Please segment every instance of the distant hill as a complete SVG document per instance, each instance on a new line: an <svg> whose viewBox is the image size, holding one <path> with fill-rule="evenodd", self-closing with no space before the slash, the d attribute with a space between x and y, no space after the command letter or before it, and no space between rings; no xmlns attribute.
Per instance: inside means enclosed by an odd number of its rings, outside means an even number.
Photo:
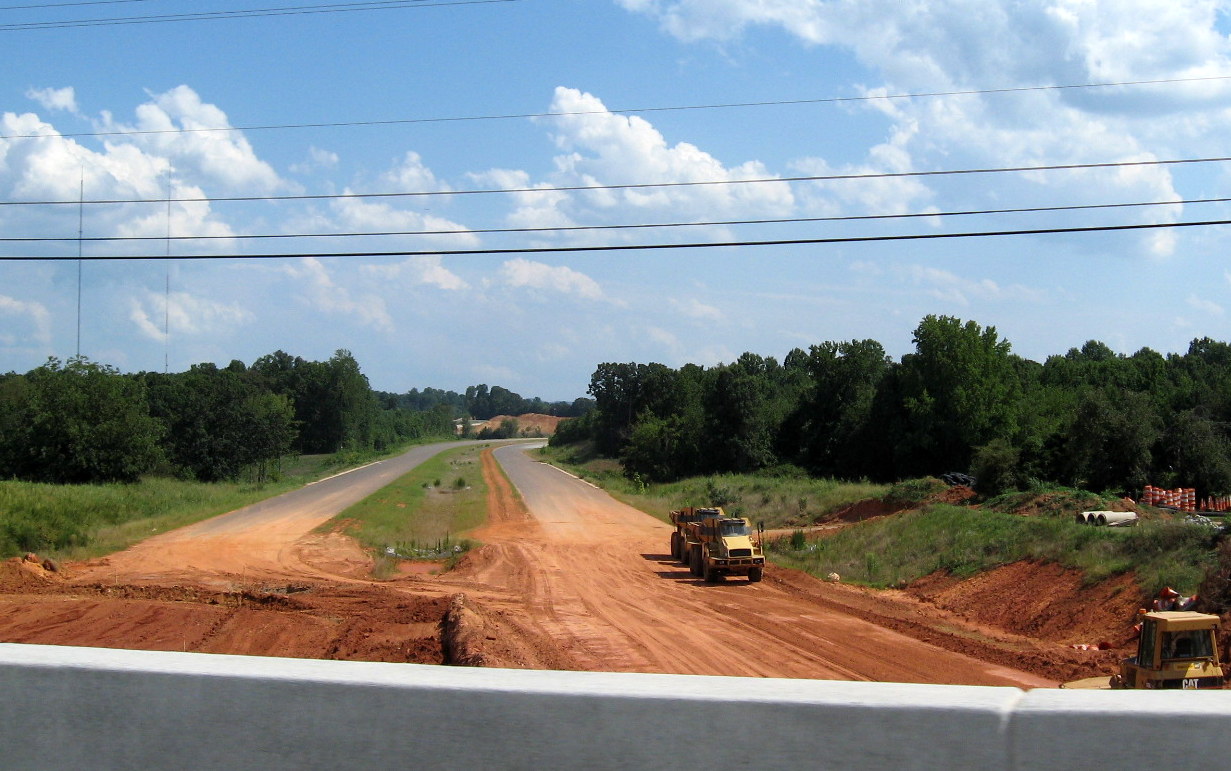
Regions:
<svg viewBox="0 0 1231 771"><path fill-rule="evenodd" d="M550 436L554 434L560 422L569 419L550 415L535 413L528 413L517 416L498 415L480 424L475 424L472 431L476 434L486 428L493 430L498 429L503 421L511 419L517 421L520 435L532 435Z"/></svg>

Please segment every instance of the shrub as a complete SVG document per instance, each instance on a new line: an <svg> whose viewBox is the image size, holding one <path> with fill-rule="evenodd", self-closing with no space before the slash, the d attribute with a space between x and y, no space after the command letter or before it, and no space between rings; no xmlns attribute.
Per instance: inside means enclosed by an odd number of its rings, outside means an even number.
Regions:
<svg viewBox="0 0 1231 771"><path fill-rule="evenodd" d="M886 496L887 500L907 505L917 505L922 503L930 497L948 488L942 481L933 477L923 477L923 478L901 481L891 486Z"/></svg>
<svg viewBox="0 0 1231 771"><path fill-rule="evenodd" d="M988 497L997 495L1017 488L1020 482L1018 471L1020 458L1018 449L1002 439L996 439L976 449L972 463L972 474L977 480L976 486L980 494Z"/></svg>

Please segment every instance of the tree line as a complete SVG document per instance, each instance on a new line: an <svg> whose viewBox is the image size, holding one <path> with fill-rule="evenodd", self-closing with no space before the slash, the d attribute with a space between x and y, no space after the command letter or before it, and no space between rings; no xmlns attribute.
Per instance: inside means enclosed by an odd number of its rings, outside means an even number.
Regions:
<svg viewBox="0 0 1231 771"><path fill-rule="evenodd" d="M1193 340L1185 354L1162 355L1145 347L1128 357L1095 340L1039 363L1017 356L994 328L946 316L928 315L913 332L914 351L894 362L875 339L829 342L789 352L783 361L746 352L733 363L709 368L688 364L675 370L662 364L602 363L593 373L589 388L597 407L584 418L563 424L553 440L556 445L590 439L599 453L621 459L627 473L658 482L693 475L799 467L814 475L883 481L969 470L987 494L1045 481L1101 491L1138 491L1145 485L1196 487L1201 495L1231 493L1231 345L1206 338Z"/></svg>
<svg viewBox="0 0 1231 771"><path fill-rule="evenodd" d="M257 359L250 367L237 360L221 368L212 363L198 364L183 372L122 374L112 367L76 357L65 362L54 359L28 373L0 375L0 478L59 483L131 482L152 471L205 481L235 480L244 472L263 480L286 455L380 450L421 437L452 437L454 410L444 403L425 410L406 409L372 388L350 351L338 350L327 362L311 361L279 351Z"/></svg>
<svg viewBox="0 0 1231 771"><path fill-rule="evenodd" d="M430 410L442 404L447 405L458 413L467 415L477 420L487 420L500 415L516 416L530 413L543 414L561 417L579 417L593 408L595 400L583 397L570 401L547 402L537 397L527 399L503 387L481 384L468 387L464 394L432 388L412 389L405 394L395 397L398 406L421 411Z"/></svg>

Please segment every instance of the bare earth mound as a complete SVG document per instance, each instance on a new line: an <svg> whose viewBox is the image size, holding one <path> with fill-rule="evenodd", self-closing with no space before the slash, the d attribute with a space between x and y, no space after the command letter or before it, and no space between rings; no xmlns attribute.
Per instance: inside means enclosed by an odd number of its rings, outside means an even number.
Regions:
<svg viewBox="0 0 1231 771"><path fill-rule="evenodd" d="M481 424L474 427L476 433L484 429L497 430L505 420L517 420L519 433L524 436L537 436L548 437L553 435L560 422L569 419L549 415L533 413L529 413L518 416L498 415Z"/></svg>

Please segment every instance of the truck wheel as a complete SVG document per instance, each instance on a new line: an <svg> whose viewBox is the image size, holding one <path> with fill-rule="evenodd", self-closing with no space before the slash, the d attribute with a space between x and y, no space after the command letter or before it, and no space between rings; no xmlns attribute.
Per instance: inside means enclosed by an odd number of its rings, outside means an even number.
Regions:
<svg viewBox="0 0 1231 771"><path fill-rule="evenodd" d="M702 564L702 572L703 580L708 583L713 583L717 581L717 576L716 572L712 570L709 561L705 560Z"/></svg>
<svg viewBox="0 0 1231 771"><path fill-rule="evenodd" d="M679 534L677 533L672 533L670 540L670 553L673 558L677 559L680 557Z"/></svg>
<svg viewBox="0 0 1231 771"><path fill-rule="evenodd" d="M763 567L754 567L749 569L748 578L749 582L760 582L763 577Z"/></svg>
<svg viewBox="0 0 1231 771"><path fill-rule="evenodd" d="M701 575L702 569L699 548L689 548L689 562L690 572L694 575Z"/></svg>

